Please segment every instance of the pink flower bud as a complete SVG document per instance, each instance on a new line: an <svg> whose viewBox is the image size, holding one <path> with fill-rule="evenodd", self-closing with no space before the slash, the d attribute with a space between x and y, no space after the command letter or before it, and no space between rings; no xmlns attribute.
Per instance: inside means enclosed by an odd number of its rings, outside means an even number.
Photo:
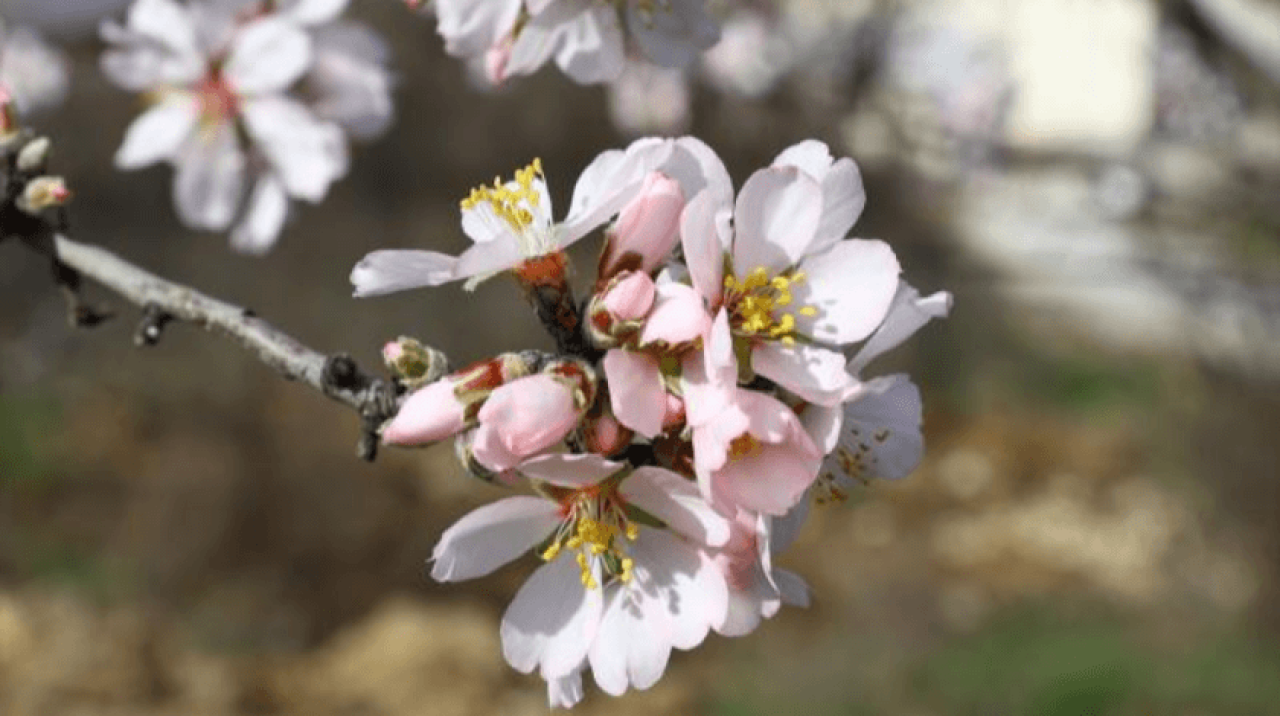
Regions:
<svg viewBox="0 0 1280 716"><path fill-rule="evenodd" d="M565 380L543 373L512 381L493 391L478 414L479 425L473 445L474 458L483 465L495 471L507 470L522 462L524 458L546 449L561 441L578 424L583 412L575 396L575 389Z"/></svg>
<svg viewBox="0 0 1280 716"><path fill-rule="evenodd" d="M609 235L609 241L602 258L600 276L602 281L626 267L646 273L652 272L664 261L678 240L680 217L686 202L679 183L659 172L649 174L641 191L621 212Z"/></svg>
<svg viewBox="0 0 1280 716"><path fill-rule="evenodd" d="M647 314L653 304L656 292L654 282L646 273L636 272L627 272L619 275L618 280L609 287L601 297L600 304L615 322L640 320Z"/></svg>
<svg viewBox="0 0 1280 716"><path fill-rule="evenodd" d="M668 393L666 397L666 411L663 419L662 426L664 430L669 430L678 426L686 422L686 415L684 401L679 397L672 394Z"/></svg>
<svg viewBox="0 0 1280 716"><path fill-rule="evenodd" d="M457 398L454 381L443 379L430 384L414 393L408 398L395 418L383 429L382 438L385 444L408 446L421 445L437 441L460 432L466 426L465 405Z"/></svg>
<svg viewBox="0 0 1280 716"><path fill-rule="evenodd" d="M582 434L584 445L588 451L606 456L611 456L621 451L631 442L634 432L620 424L612 414L606 412L586 421L583 427Z"/></svg>

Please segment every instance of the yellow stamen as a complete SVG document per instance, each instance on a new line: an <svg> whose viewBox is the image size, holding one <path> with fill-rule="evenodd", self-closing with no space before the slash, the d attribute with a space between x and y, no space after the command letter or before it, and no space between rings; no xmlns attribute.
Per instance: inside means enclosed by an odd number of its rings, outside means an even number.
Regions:
<svg viewBox="0 0 1280 716"><path fill-rule="evenodd" d="M777 311L795 302L791 287L806 280L803 272L783 273L771 277L765 267L756 267L742 279L732 275L725 276L724 282L726 305L730 307L732 328L740 335L765 337L782 341L786 345L795 345L796 320L794 314ZM817 314L817 307L805 305L798 308L797 313L810 318Z"/></svg>
<svg viewBox="0 0 1280 716"><path fill-rule="evenodd" d="M483 203L488 203L495 214L515 230L519 232L531 226L534 218L531 210L539 205L540 196L533 180L543 178L541 159L534 159L532 163L522 169L516 171L512 182L504 183L499 176L494 178L493 186L483 186L473 189L469 196L461 201L462 210L470 210Z"/></svg>

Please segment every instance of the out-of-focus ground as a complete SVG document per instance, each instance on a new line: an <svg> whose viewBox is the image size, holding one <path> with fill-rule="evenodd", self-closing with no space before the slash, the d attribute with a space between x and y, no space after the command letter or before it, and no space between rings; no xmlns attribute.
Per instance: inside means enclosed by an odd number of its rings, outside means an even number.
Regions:
<svg viewBox="0 0 1280 716"><path fill-rule="evenodd" d="M1276 2L1156 3L1122 0L864 4L804 0L787 11L800 66L780 84L749 99L693 84L688 128L722 153L738 182L796 140L818 136L861 161L870 201L857 232L892 242L913 285L956 294L954 317L929 327L879 369L909 371L924 391L927 460L907 481L870 485L845 504L818 510L799 543L779 560L811 581L814 605L784 611L746 639L712 638L693 654L677 654L657 688L616 700L591 694L581 713L938 715L1265 714L1280 711L1280 358L1280 91L1261 51L1202 18L1241 9L1263 27ZM354 459L355 417L307 390L286 383L228 343L176 325L156 349L133 349L129 317L92 332L69 330L42 263L7 244L0 253L0 713L13 716L294 714L303 715L517 714L546 712L542 682L507 668L497 641L498 618L532 563L463 585L434 585L423 564L443 528L499 491L461 476L448 449L387 453L372 467ZM456 201L472 186L541 156L561 207L579 170L597 153L628 141L613 129L605 89L577 87L550 71L491 95L472 91L459 64L443 55L431 21L410 16L394 3L366 2L354 13L389 37L400 77L398 121L391 135L357 151L351 174L320 207L301 207L275 252L263 260L232 255L223 238L183 231L170 208L168 168L121 175L108 167L137 102L100 78L91 37L66 40L76 64L70 103L37 123L57 141L57 163L78 193L72 212L78 238L103 244L158 272L250 307L319 350L346 351L374 366L382 340L415 334L463 362L502 350L546 343L512 285L494 280L470 295L453 287L361 302L350 298L346 273L365 252L382 247L463 248Z"/></svg>

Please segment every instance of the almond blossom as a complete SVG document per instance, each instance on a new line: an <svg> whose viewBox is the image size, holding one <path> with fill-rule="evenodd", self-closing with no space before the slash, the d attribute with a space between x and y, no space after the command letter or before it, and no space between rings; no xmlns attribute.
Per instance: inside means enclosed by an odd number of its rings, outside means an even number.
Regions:
<svg viewBox="0 0 1280 716"><path fill-rule="evenodd" d="M613 150L600 154L578 178L566 218L558 223L553 220L552 208L541 161L536 160L516 172L512 181L495 180L492 186L477 187L461 203L463 231L475 244L457 257L433 251L411 250L379 250L361 260L350 274L356 296L367 297L408 289L465 280L467 287L509 270L528 283L536 284L564 276L563 251L621 212L649 186L651 175L658 170L678 182L685 197L704 190L716 196L724 196L728 182L727 174L707 146L689 136L679 140L645 139L634 141L626 150Z"/></svg>
<svg viewBox="0 0 1280 716"><path fill-rule="evenodd" d="M625 57L631 45L653 63L669 67L684 67L719 40L719 28L706 7L706 0L613 0L605 3L594 0L437 0L432 4L438 17L438 29L450 54L484 62L489 80L499 84L511 76L531 74L552 60L567 74L579 83L597 83L615 80L623 71Z"/></svg>
<svg viewBox="0 0 1280 716"><path fill-rule="evenodd" d="M276 4L211 0L180 3L175 0L136 0L123 25L104 23L101 35L112 46L102 58L102 69L114 83L128 90L150 92L151 107L131 125L115 160L120 169L133 169L164 161L175 165L174 198L180 219L193 228L222 232L237 223L231 235L234 249L261 254L273 246L287 217L290 199L319 202L348 168L348 151L342 126L323 117L343 118L338 110L324 108L352 100L333 100L344 92L333 68L346 51L332 41L317 42L309 30L331 20L345 8L345 0L298 0ZM319 113L288 92L309 74L319 78ZM365 78L377 63L375 57L362 65ZM353 124L368 123L367 117L350 118Z"/></svg>
<svg viewBox="0 0 1280 716"><path fill-rule="evenodd" d="M709 194L693 198L682 219L682 241L692 280L712 311L725 309L735 339L750 351L750 369L806 400L826 405L837 405L856 384L845 369L841 347L865 339L883 321L897 288L899 264L891 249L882 241L843 238L861 213L865 198L857 168L850 159L833 160L825 144L810 140L782 152L771 167L755 172L741 189L734 205Z"/></svg>
<svg viewBox="0 0 1280 716"><path fill-rule="evenodd" d="M552 705L570 705L581 696L581 672L589 666L598 685L611 695L652 686L664 672L671 649L690 649L701 643L711 629L721 625L727 610L728 588L709 551L729 540L729 523L700 498L695 487L676 474L654 467L633 468L592 455L549 455L524 462L517 470L537 485L543 497L513 496L473 511L445 531L433 554L432 576L439 581L457 581L482 576L536 547L545 563L526 582L504 614L501 631L504 655L513 667L526 674L536 669L548 683ZM636 508L651 517L638 522Z"/></svg>

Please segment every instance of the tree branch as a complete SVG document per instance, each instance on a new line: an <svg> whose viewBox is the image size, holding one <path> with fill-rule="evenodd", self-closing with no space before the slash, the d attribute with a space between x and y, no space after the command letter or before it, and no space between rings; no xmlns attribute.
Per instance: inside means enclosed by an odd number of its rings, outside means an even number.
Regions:
<svg viewBox="0 0 1280 716"><path fill-rule="evenodd" d="M358 452L363 459L371 460L376 456L378 427L399 412L400 392L392 382L366 374L348 355L327 356L309 348L245 309L208 296L150 273L99 247L76 242L60 234L54 237L56 260L63 266L98 283L143 309L143 315L136 338L139 345L152 345L158 340L165 324L173 320L186 322L230 338L287 379L310 386L331 399L356 410L363 419L363 433ZM430 372L433 380L446 370L441 356Z"/></svg>

